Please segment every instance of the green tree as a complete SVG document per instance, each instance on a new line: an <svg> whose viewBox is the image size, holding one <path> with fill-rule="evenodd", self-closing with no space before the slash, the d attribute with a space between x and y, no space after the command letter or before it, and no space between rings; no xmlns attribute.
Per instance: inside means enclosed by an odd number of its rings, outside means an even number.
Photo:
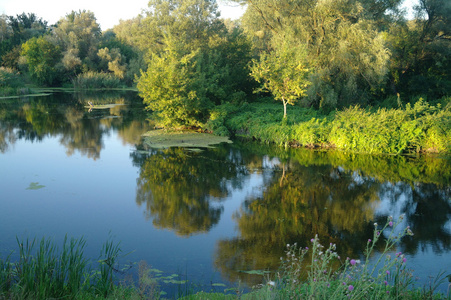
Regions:
<svg viewBox="0 0 451 300"><path fill-rule="evenodd" d="M215 105L228 101L241 101L246 93L246 84L248 80L249 45L240 32L234 29L228 30L222 20L218 19L217 7L215 1L197 0L184 1L174 0L170 1L151 1L149 15L142 24L151 24L152 32L141 33L140 41L148 44L149 48L146 56L148 64L147 71L142 73L137 85L141 95L148 106L159 118L161 124L165 126L190 126L201 127L208 120L211 108Z"/></svg>
<svg viewBox="0 0 451 300"><path fill-rule="evenodd" d="M284 113L283 118L286 119L287 113L287 104L293 105L298 98L306 95L307 87L310 83L307 79L309 70L306 66L306 55L303 48L292 46L290 42L282 38L280 42L275 44L275 49L269 53L261 53L259 61L254 60L251 70L251 75L259 82L263 83L263 87L260 90L264 89L272 93L275 99L282 101L284 108Z"/></svg>
<svg viewBox="0 0 451 300"><path fill-rule="evenodd" d="M57 74L56 64L59 62L61 55L60 49L49 41L44 37L37 38L32 38L22 45L22 50L21 55L25 57L29 72L32 78L40 84L52 85L55 81Z"/></svg>
<svg viewBox="0 0 451 300"><path fill-rule="evenodd" d="M69 56L70 60L74 62L77 58L81 61L82 65L81 71L94 70L97 59L97 48L100 41L101 33L100 25L98 24L94 15L91 11L81 10L77 12L73 11L58 21L55 27L52 31L52 38L54 43L60 47L65 54Z"/></svg>
<svg viewBox="0 0 451 300"><path fill-rule="evenodd" d="M306 48L309 67L313 71L309 78L312 83L307 92L308 96L303 103L309 106L334 108L356 103L366 104L370 102L372 95L382 87L386 78L389 55L383 36L375 25L373 20L366 17L365 9L360 2L344 0L332 1L320 1L316 0L296 1L255 0L247 1L248 5L246 12L243 17L243 25L247 34L261 50L271 49L274 44L273 40L281 36L289 37Z"/></svg>
<svg viewBox="0 0 451 300"><path fill-rule="evenodd" d="M17 69L19 60L18 49L20 49L21 44L33 37L38 37L44 34L48 30L47 22L38 17L33 13L27 14L23 13L19 15L13 16L0 15L0 64L4 66Z"/></svg>

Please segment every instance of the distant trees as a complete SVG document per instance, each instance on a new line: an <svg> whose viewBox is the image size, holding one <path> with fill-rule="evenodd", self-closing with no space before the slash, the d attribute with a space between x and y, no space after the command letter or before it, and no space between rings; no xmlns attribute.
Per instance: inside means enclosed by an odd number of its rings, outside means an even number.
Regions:
<svg viewBox="0 0 451 300"><path fill-rule="evenodd" d="M377 105L387 97L398 94L401 102L414 94L435 98L449 95L451 87L451 3L445 0L420 0L413 20L406 20L400 8L401 0L337 0L333 1L305 0L232 0L247 5L247 9L240 21L221 20L215 0L150 0L148 11L129 20L122 20L111 30L102 33L93 12L83 10L71 12L49 27L47 23L33 14L22 14L15 17L0 15L0 66L30 77L39 84L54 85L68 85L84 82L79 86L90 87L106 80L115 86L136 84L147 106L164 126L201 126L210 120L213 107L229 102L236 103L253 100L252 91L269 91L276 100L281 100L284 105L297 103L304 106L327 110L358 104L362 106ZM43 48L51 51L44 55ZM103 82L102 87L111 86Z"/></svg>

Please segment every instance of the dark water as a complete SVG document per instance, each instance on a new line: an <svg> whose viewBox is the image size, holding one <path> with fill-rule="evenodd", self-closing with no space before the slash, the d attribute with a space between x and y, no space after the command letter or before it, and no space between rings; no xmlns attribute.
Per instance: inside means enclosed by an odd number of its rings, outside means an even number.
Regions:
<svg viewBox="0 0 451 300"><path fill-rule="evenodd" d="M120 243L124 253L132 252L120 261L122 265L131 263L134 267L127 272L133 273L137 262L144 260L153 268L163 271L163 277L177 274L180 280L188 280L189 288L222 291L228 287L249 286L262 282L262 277L242 272L253 270L276 270L286 245L296 242L302 246L308 246L310 239L317 233L323 244L336 243L339 254L343 257L360 258L368 238L372 237L373 222L384 223L387 217L405 215L402 226L410 226L415 235L403 240L394 252L403 251L419 284L424 284L441 271L451 272L451 161L446 158L353 155L334 151L322 152L299 149L288 150L240 141L199 152L181 149L153 150L142 145L140 135L153 127L146 120L141 101L133 94L112 94L83 95L59 94L50 96L0 102L0 254L4 256L17 248L16 239L51 237L60 245L66 234L73 237L84 237L87 241L86 254L94 259L98 257L102 245L109 237ZM98 104L118 104L111 108L89 111L85 106L88 100ZM170 295L185 288L173 283L160 283ZM442 283L441 290L446 291L447 285Z"/></svg>

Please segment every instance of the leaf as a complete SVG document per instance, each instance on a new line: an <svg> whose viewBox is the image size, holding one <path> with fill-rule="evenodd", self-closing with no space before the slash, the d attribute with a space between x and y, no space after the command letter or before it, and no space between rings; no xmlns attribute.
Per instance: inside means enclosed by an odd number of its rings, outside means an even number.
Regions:
<svg viewBox="0 0 451 300"><path fill-rule="evenodd" d="M40 189L46 187L43 185L39 185L39 182L31 182L28 188L26 189L29 190L35 190Z"/></svg>

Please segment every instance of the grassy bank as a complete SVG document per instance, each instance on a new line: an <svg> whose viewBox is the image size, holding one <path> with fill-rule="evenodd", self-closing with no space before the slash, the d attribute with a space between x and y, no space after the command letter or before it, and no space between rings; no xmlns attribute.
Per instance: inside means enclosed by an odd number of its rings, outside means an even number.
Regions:
<svg viewBox="0 0 451 300"><path fill-rule="evenodd" d="M442 99L441 103L431 104L420 98L417 102L394 108L370 108L364 109L357 106L325 114L315 110L298 107L290 107L287 119L283 120L283 113L281 107L277 103L265 102L246 104L236 108L231 105L224 105L217 108L213 113L211 119L207 125L208 129L219 135L226 135L230 134L258 140L265 143L274 143L287 146L318 147L333 148L355 152L376 154L439 153L451 154L451 105L450 98Z"/></svg>

